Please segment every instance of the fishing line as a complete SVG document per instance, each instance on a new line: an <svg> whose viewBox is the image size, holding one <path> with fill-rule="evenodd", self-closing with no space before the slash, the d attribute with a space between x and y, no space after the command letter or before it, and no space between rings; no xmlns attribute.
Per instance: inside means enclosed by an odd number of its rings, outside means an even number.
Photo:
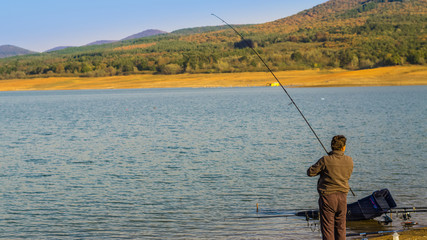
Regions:
<svg viewBox="0 0 427 240"><path fill-rule="evenodd" d="M212 13L211 15L212 15L217 18L223 22L235 32L246 44L252 50L265 66L279 84L291 101L291 104L293 104L304 120L318 141L328 156L329 152L328 151L308 121L302 112L293 99L284 86L279 80L271 69L260 55L252 46L243 36L243 35L238 32L234 27L229 24L224 20L216 15ZM354 197L355 195L352 189L350 187L350 191Z"/></svg>
<svg viewBox="0 0 427 240"><path fill-rule="evenodd" d="M241 38L246 44L258 57L272 75L279 84L291 101L291 102L295 107L298 111L316 138L327 154L329 153L314 130L302 112L288 92L284 86L279 80L271 69L259 54L243 36L243 35L239 33L236 29L221 18L214 14L211 14L223 22L233 30L237 35L241 37Z"/></svg>

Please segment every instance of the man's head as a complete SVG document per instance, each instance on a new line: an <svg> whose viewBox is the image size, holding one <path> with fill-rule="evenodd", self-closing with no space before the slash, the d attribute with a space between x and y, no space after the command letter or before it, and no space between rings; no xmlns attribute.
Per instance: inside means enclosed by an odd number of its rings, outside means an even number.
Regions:
<svg viewBox="0 0 427 240"><path fill-rule="evenodd" d="M342 135L336 135L338 136L334 136L331 142L331 146L332 150L345 150L346 142L346 137Z"/></svg>

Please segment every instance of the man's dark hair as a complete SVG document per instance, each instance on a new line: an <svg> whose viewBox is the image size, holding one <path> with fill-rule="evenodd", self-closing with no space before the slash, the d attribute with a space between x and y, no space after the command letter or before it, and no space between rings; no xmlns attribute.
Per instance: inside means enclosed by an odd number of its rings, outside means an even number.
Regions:
<svg viewBox="0 0 427 240"><path fill-rule="evenodd" d="M346 144L346 137L342 135L336 135L338 136L334 136L331 142L331 146L332 150L341 150Z"/></svg>

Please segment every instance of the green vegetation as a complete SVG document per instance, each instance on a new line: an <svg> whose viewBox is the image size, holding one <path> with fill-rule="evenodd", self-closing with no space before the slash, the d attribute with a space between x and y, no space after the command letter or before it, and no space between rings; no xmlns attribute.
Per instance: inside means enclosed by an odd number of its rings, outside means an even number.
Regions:
<svg viewBox="0 0 427 240"><path fill-rule="evenodd" d="M250 42L274 71L319 68L332 68L361 69L408 64L426 64L427 56L426 2L421 0L377 0L359 1L350 0L346 1L331 1L288 18L282 19L275 22L258 25L242 25L237 28ZM250 51L233 31L223 26L179 30L173 33L101 45L70 48L53 52L0 59L0 79L60 76L98 77L142 73L174 74L181 73L220 73L265 71L265 68L256 56Z"/></svg>

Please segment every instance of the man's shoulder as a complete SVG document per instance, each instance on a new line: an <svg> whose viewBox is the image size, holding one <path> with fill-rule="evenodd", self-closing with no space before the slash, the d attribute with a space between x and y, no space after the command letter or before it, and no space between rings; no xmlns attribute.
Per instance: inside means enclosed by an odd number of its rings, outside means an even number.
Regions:
<svg viewBox="0 0 427 240"><path fill-rule="evenodd" d="M328 162L341 161L353 162L353 161L352 157L349 156L342 153L342 152L340 153L334 153L330 155L324 156L323 158L326 163Z"/></svg>
<svg viewBox="0 0 427 240"><path fill-rule="evenodd" d="M353 160L351 156L345 155L343 155L345 158L352 161Z"/></svg>

